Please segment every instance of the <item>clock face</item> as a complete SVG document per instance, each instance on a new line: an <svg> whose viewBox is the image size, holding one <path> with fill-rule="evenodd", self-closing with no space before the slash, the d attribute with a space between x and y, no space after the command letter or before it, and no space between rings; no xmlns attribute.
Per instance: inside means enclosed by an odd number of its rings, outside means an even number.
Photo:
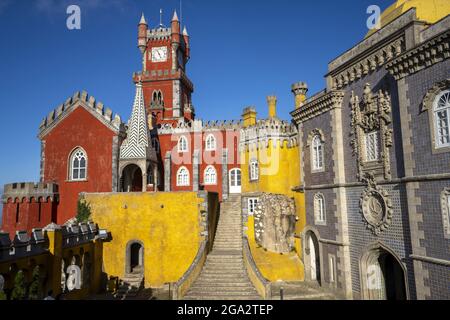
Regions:
<svg viewBox="0 0 450 320"><path fill-rule="evenodd" d="M163 62L167 61L167 47L153 47L152 50L151 58L152 62Z"/></svg>

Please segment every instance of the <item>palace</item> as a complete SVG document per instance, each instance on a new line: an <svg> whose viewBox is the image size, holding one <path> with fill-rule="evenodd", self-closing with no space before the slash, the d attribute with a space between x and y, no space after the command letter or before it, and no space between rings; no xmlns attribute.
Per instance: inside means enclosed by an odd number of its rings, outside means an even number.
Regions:
<svg viewBox="0 0 450 320"><path fill-rule="evenodd" d="M0 235L0 292L11 298L19 276L24 286L38 280L42 292L50 289L71 299L87 298L106 291L121 299L145 297L144 290L150 288L167 293L166 299L278 299L284 287L284 299L450 299L450 130L450 3L445 0L398 0L382 14L380 30L372 30L356 45L329 63L325 89L309 97L306 82L292 84L293 101L292 122L277 117L277 97L267 96L268 119L257 119L257 109L250 106L243 109L242 120L205 122L197 118L192 100L194 86L188 75L187 67L191 54L191 43L186 27L182 29L176 11L169 27L150 28L143 14L138 25L138 46L142 59L142 69L132 75L137 90L128 122L85 91L76 93L49 113L40 123L41 170L39 183L13 183L5 186L3 197L3 218ZM89 222L75 219L83 203L90 211ZM80 270L79 286L68 285L73 269Z"/></svg>

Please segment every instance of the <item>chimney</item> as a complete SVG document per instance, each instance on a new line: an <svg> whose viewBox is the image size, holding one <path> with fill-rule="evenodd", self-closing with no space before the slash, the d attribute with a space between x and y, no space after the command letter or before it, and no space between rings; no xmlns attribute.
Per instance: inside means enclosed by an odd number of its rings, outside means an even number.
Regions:
<svg viewBox="0 0 450 320"><path fill-rule="evenodd" d="M255 108L253 107L248 107L244 109L242 116L244 123L244 128L250 127L256 125L256 119L257 113Z"/></svg>
<svg viewBox="0 0 450 320"><path fill-rule="evenodd" d="M268 111L269 117L270 119L278 117L277 116L276 108L277 104L277 97L275 96L268 96L267 99L268 107Z"/></svg>
<svg viewBox="0 0 450 320"><path fill-rule="evenodd" d="M143 55L145 51L147 46L147 35L148 25L145 19L144 13L142 13L141 19L138 26L138 47L140 50Z"/></svg>
<svg viewBox="0 0 450 320"><path fill-rule="evenodd" d="M292 90L291 90L295 97L295 105L296 109L302 106L304 103L306 99L306 95L308 91L308 87L306 83L302 82L299 82L292 85Z"/></svg>

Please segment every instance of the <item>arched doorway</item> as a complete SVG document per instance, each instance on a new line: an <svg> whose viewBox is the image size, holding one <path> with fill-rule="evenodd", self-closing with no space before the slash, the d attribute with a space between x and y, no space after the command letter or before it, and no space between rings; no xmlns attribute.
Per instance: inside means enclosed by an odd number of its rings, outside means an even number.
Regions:
<svg viewBox="0 0 450 320"><path fill-rule="evenodd" d="M310 281L316 282L321 285L321 275L320 260L320 256L319 243L317 237L314 233L310 231L306 235L305 261L305 265L307 277Z"/></svg>
<svg viewBox="0 0 450 320"><path fill-rule="evenodd" d="M239 194L242 192L241 183L241 170L237 168L230 170L230 177L229 181L230 185L230 193L233 194Z"/></svg>
<svg viewBox="0 0 450 320"><path fill-rule="evenodd" d="M144 248L143 244L139 241L133 241L128 244L126 254L127 258L126 273L129 274L142 274L144 271Z"/></svg>
<svg viewBox="0 0 450 320"><path fill-rule="evenodd" d="M370 250L364 254L361 260L361 273L362 297L367 300L406 300L407 298L405 275L406 274L403 266L399 260L389 251L382 247L378 247Z"/></svg>
<svg viewBox="0 0 450 320"><path fill-rule="evenodd" d="M142 170L138 166L134 164L130 164L123 169L121 181L122 183L122 192L142 192L143 188L143 181Z"/></svg>

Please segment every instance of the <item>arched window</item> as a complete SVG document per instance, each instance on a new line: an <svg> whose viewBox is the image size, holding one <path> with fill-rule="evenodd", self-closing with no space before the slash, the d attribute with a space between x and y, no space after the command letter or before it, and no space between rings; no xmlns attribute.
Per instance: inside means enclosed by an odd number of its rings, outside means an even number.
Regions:
<svg viewBox="0 0 450 320"><path fill-rule="evenodd" d="M204 174L204 184L207 185L216 185L217 183L217 174L216 169L212 166L208 166L205 171Z"/></svg>
<svg viewBox="0 0 450 320"><path fill-rule="evenodd" d="M158 91L153 91L152 97L152 101L151 105L154 106L162 106L164 105L164 101L162 93L160 90L156 90Z"/></svg>
<svg viewBox="0 0 450 320"><path fill-rule="evenodd" d="M256 160L252 160L250 163L250 181L255 181L259 180L259 170L258 161Z"/></svg>
<svg viewBox="0 0 450 320"><path fill-rule="evenodd" d="M435 144L436 148L450 147L450 90L445 90L436 96L433 106L434 112L435 138Z"/></svg>
<svg viewBox="0 0 450 320"><path fill-rule="evenodd" d="M312 167L313 171L318 171L323 170L323 145L321 137L319 135L315 135L312 142Z"/></svg>
<svg viewBox="0 0 450 320"><path fill-rule="evenodd" d="M315 223L318 224L325 224L326 220L325 203L324 196L321 194L316 194L314 198L314 205Z"/></svg>
<svg viewBox="0 0 450 320"><path fill-rule="evenodd" d="M177 186L189 186L190 184L189 172L187 168L186 167L182 167L178 170L177 175Z"/></svg>
<svg viewBox="0 0 450 320"><path fill-rule="evenodd" d="M188 152L188 141L186 137L185 136L181 136L178 142L178 152Z"/></svg>
<svg viewBox="0 0 450 320"><path fill-rule="evenodd" d="M216 137L215 139L214 135L211 134L207 136L206 141L206 151L215 151L216 149Z"/></svg>
<svg viewBox="0 0 450 320"><path fill-rule="evenodd" d="M74 181L79 181L86 180L87 176L87 156L84 150L80 148L78 148L72 152L69 163L70 165L69 175L69 180Z"/></svg>

